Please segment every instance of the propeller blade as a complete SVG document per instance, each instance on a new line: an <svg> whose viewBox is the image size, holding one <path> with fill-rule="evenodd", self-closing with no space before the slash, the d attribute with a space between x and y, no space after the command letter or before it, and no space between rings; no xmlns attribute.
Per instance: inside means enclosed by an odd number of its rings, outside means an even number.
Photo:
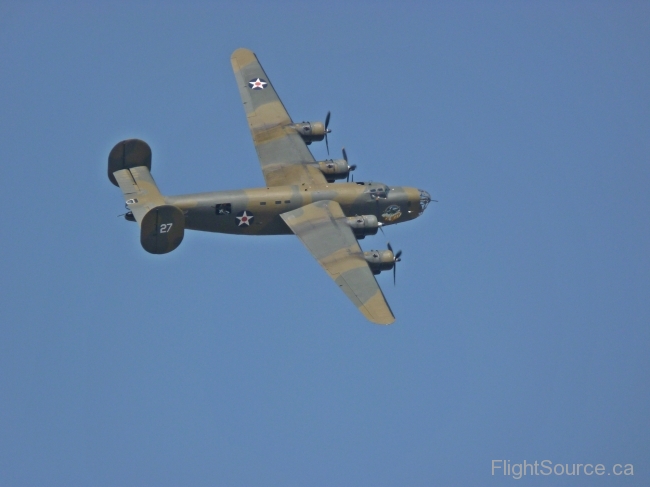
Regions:
<svg viewBox="0 0 650 487"><path fill-rule="evenodd" d="M326 116L325 123L325 139L327 152L328 156L329 154L328 133L332 131L328 129L331 115L331 111L328 111Z"/></svg>
<svg viewBox="0 0 650 487"><path fill-rule="evenodd" d="M396 273L397 263L401 261L402 250L398 250L394 255L393 264L393 270L394 284L396 287ZM387 247L389 251L393 252L393 249L390 243L391 242L387 242ZM382 231L383 234L383 229L380 227Z"/></svg>
<svg viewBox="0 0 650 487"><path fill-rule="evenodd" d="M355 171L357 167L357 164L349 165L348 160L348 156L345 147L344 148L343 146L342 151L343 158L348 165L348 173L347 180L349 183L350 179L350 172ZM354 182L354 175L352 175L352 182Z"/></svg>

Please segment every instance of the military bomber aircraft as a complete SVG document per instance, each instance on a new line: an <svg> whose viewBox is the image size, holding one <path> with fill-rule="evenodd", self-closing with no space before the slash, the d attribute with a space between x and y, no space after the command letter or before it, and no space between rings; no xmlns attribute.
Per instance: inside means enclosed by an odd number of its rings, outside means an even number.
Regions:
<svg viewBox="0 0 650 487"><path fill-rule="evenodd" d="M392 324L395 318L374 276L383 271L394 270L402 251L394 253L389 243L387 250L362 251L357 240L376 233L381 227L411 220L421 215L432 199L426 191L408 187L391 186L376 182L349 182L349 176L356 166L348 164L347 154L343 149L343 159L316 161L307 146L313 142L327 140L330 113L323 122L293 122L254 53L241 47L232 54L231 62L267 187L176 196L162 196L151 175L151 149L146 142L136 139L125 140L115 145L108 157L108 178L121 189L129 211L124 218L139 223L141 246L152 254L164 254L176 249L183 239L185 229L245 235L266 235L295 234L348 297L371 322L379 324ZM348 182L334 183L344 178Z"/></svg>

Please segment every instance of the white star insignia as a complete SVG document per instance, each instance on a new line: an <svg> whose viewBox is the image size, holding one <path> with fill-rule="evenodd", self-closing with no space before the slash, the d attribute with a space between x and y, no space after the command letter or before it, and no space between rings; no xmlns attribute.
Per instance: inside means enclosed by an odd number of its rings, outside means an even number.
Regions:
<svg viewBox="0 0 650 487"><path fill-rule="evenodd" d="M264 80L260 78L257 78L250 81L249 82L250 88L256 90L264 89L268 83Z"/></svg>
<svg viewBox="0 0 650 487"><path fill-rule="evenodd" d="M239 220L238 225L239 226L250 226L251 222L252 221L254 217L252 213L250 214L246 212L248 211L243 211L240 215L235 217Z"/></svg>

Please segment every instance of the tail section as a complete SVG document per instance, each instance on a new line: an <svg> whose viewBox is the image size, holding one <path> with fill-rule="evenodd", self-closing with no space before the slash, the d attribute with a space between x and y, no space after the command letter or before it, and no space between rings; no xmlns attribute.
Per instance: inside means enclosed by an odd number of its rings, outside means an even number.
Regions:
<svg viewBox="0 0 650 487"><path fill-rule="evenodd" d="M150 146L144 141L137 139L129 139L120 142L114 146L109 155L108 162L108 177L112 184L118 186L114 173L119 170L132 168L133 167L144 166L151 172L152 152Z"/></svg>
<svg viewBox="0 0 650 487"><path fill-rule="evenodd" d="M180 209L172 205L162 205L149 210L145 215L141 223L141 245L147 251L153 254L162 254L170 252L178 247L182 241L184 236L184 214Z"/></svg>
<svg viewBox="0 0 650 487"><path fill-rule="evenodd" d="M108 172L109 180L121 189L127 206L140 226L141 232L141 244L146 251L155 254L162 254L170 252L178 247L184 238L184 213L178 208L171 205L166 205L164 199L150 173L152 156L150 147L146 142L135 139L130 139L119 143L110 151L108 162Z"/></svg>

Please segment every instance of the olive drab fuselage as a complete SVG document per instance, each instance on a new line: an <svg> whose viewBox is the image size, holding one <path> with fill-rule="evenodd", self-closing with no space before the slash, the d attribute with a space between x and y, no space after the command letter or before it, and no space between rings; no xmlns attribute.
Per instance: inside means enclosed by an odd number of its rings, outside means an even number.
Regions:
<svg viewBox="0 0 650 487"><path fill-rule="evenodd" d="M340 204L346 215L353 216L374 215L383 226L403 222L416 218L421 214L420 191L414 188L389 186L376 182L362 183L334 183L317 186L301 185L283 186L214 192L165 197L166 203L182 210L185 216L185 229L223 233L247 235L280 235L293 233L280 216L281 214L318 201L331 200Z"/></svg>

